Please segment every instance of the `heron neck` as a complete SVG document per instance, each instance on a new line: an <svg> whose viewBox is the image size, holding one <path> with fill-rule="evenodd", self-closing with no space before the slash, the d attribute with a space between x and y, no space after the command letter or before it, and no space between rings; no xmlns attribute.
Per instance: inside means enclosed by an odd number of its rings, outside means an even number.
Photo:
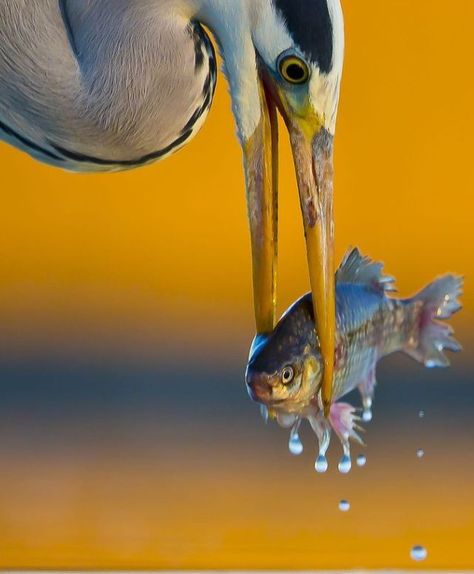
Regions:
<svg viewBox="0 0 474 574"><path fill-rule="evenodd" d="M223 60L223 69L229 84L232 101L233 110L240 138L243 141L253 134L261 119L260 103L259 82L256 61L256 54L252 34L253 23L257 10L263 0L191 0L184 0L193 10L193 17L211 30L218 44Z"/></svg>

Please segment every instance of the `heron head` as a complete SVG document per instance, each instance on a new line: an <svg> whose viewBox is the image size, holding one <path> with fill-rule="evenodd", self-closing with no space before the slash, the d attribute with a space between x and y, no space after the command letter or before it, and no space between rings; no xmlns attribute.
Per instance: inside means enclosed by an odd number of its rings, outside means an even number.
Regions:
<svg viewBox="0 0 474 574"><path fill-rule="evenodd" d="M339 0L273 0L264 2L257 2L251 15L252 38L255 47L258 75L268 91L268 95L276 104L284 118L293 141L294 132L298 132L311 143L322 132L328 134L326 138L317 138L329 140L334 136L344 53L344 35L342 11Z"/></svg>
<svg viewBox="0 0 474 574"><path fill-rule="evenodd" d="M333 143L343 62L344 42L343 20L340 0L253 0L244 2L222 2L221 18L214 28L220 44L232 96L233 108L244 153L250 223L252 236L253 268L255 310L258 334L271 332L275 322L276 290L278 133L277 111L282 115L288 131L292 147L301 204L314 309L324 363L323 398L328 405L331 396L335 330L335 302L333 236Z"/></svg>

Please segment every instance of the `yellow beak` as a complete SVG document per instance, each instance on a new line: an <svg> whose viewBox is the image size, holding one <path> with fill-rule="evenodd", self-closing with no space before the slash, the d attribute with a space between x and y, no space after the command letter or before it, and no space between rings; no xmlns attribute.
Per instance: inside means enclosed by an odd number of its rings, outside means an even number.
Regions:
<svg viewBox="0 0 474 574"><path fill-rule="evenodd" d="M278 144L277 105L282 114L288 128L293 151L306 239L307 255L316 326L324 365L323 381L321 391L324 408L327 416L331 404L335 346L335 268L334 263L332 137L314 118L293 118L282 101L272 88L262 81L260 89L261 121L255 132L243 145L252 251L254 303L257 333L262 334L273 331L276 317L276 286L278 215L277 211L278 183Z"/></svg>
<svg viewBox="0 0 474 574"><path fill-rule="evenodd" d="M254 306L257 334L271 333L275 325L276 313L277 244L278 226L278 127L276 106L260 84L261 120L254 133L243 145L247 193L247 202L251 236L253 276Z"/></svg>
<svg viewBox="0 0 474 574"><path fill-rule="evenodd" d="M311 287L316 329L319 340L324 367L321 393L325 415L329 414L332 397L335 348L336 323L335 306L335 270L333 216L333 137L323 128L310 140L297 127L289 126L303 218L306 242L308 267Z"/></svg>

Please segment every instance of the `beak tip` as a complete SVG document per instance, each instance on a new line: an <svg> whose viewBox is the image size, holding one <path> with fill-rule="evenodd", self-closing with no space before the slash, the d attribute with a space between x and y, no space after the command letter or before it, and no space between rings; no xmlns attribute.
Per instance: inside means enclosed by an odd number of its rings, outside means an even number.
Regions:
<svg viewBox="0 0 474 574"><path fill-rule="evenodd" d="M324 400L323 405L324 416L327 418L328 418L330 414L331 402L329 401Z"/></svg>

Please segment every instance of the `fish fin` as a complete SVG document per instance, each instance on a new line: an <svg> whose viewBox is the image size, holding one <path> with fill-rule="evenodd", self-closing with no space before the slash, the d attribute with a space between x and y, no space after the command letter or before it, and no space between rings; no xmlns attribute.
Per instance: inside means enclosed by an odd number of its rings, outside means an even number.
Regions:
<svg viewBox="0 0 474 574"><path fill-rule="evenodd" d="M364 442L356 431L361 428L357 425L361 418L356 414L357 409L348 403L336 402L331 405L329 419L331 425L343 445L348 447L350 438L363 446Z"/></svg>
<svg viewBox="0 0 474 574"><path fill-rule="evenodd" d="M336 283L344 283L362 285L369 287L378 292L392 292L396 291L393 277L383 275L383 264L380 262L376 262L362 255L357 247L348 251L344 257L336 273Z"/></svg>
<svg viewBox="0 0 474 574"><path fill-rule="evenodd" d="M453 337L453 330L451 326L439 320L448 319L462 307L458 299L462 293L463 278L455 275L447 275L435 280L410 301L417 303L422 303L419 319L419 334L416 346L409 342L405 348L405 352L428 367L448 367L450 363L443 351L448 350L455 352L459 351L463 348Z"/></svg>

